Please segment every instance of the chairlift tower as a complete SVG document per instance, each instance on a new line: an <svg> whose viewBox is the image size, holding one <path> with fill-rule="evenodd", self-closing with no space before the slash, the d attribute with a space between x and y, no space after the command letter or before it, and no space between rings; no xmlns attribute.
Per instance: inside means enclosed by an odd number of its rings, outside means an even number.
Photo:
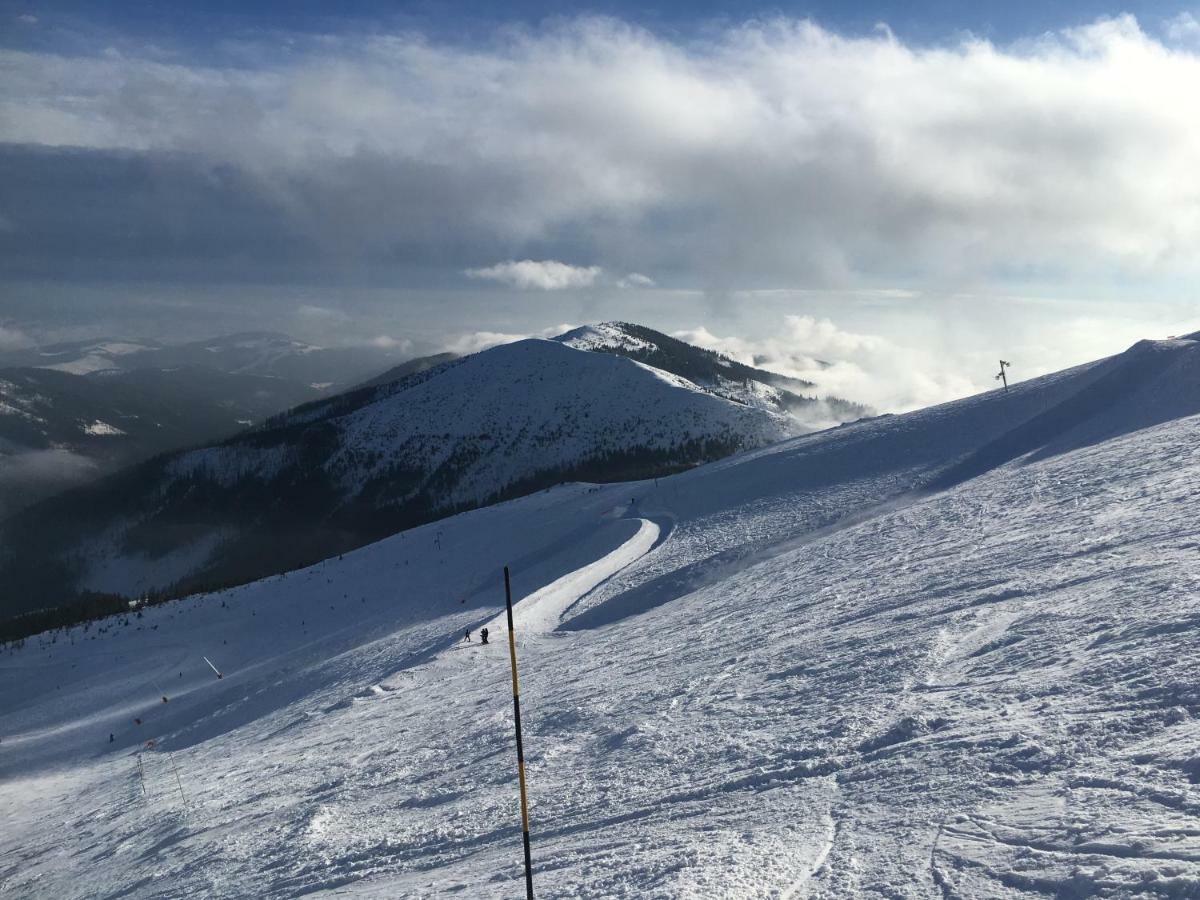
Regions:
<svg viewBox="0 0 1200 900"><path fill-rule="evenodd" d="M1012 364L1002 359L999 361L1000 365L1000 372L995 376L995 380L1002 380L1005 392L1008 392L1008 387L1006 375L1006 369Z"/></svg>

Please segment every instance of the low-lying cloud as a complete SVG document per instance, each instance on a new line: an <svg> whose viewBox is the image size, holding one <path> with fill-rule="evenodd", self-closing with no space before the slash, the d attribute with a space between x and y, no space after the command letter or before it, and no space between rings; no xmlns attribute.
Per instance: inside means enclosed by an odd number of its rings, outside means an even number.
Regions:
<svg viewBox="0 0 1200 900"><path fill-rule="evenodd" d="M0 351L5 351L25 349L34 346L34 340L21 329L9 326L0 325Z"/></svg>
<svg viewBox="0 0 1200 900"><path fill-rule="evenodd" d="M94 478L97 470L96 463L91 459L64 449L25 450L10 453L6 447L0 445L0 519L43 497L72 487Z"/></svg>
<svg viewBox="0 0 1200 900"><path fill-rule="evenodd" d="M703 327L674 332L676 338L726 354L737 361L815 383L818 397L835 397L865 404L880 412L903 412L966 396L989 387L983 378L966 376L971 370L961 359L941 358L931 350L901 345L882 337L842 330L829 320L800 315L787 316L774 337L754 340L734 336L720 337Z"/></svg>
<svg viewBox="0 0 1200 900"><path fill-rule="evenodd" d="M1037 312L1047 301L1009 299L1013 314L994 321L960 322L939 336L923 333L920 323L938 322L942 317L927 312L905 336L875 334L843 328L828 318L789 314L765 337L719 335L703 325L673 332L680 339L724 353L745 363L816 383L819 396L834 396L867 404L880 412L901 413L997 388L996 376L1001 356L1014 363L1008 374L1009 382L1019 382L1119 353L1143 338L1158 339L1195 330L1200 323L1193 312L1181 319L1152 310L1141 316L1118 315L1110 309L1089 313L1087 309L1061 310L1051 319Z"/></svg>
<svg viewBox="0 0 1200 900"><path fill-rule="evenodd" d="M444 350L464 356L497 346L531 338L548 339L566 333L577 326L564 323L529 332L519 332L513 333L490 331L476 331L456 336L445 342Z"/></svg>
<svg viewBox="0 0 1200 900"><path fill-rule="evenodd" d="M384 334L382 334L369 338L366 342L367 346L385 350L395 350L405 352L411 352L414 345L412 340L407 338L399 338Z"/></svg>

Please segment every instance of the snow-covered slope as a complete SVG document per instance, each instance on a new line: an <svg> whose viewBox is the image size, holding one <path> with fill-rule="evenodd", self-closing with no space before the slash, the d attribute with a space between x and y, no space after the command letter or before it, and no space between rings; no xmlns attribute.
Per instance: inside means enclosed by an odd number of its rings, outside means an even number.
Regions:
<svg viewBox="0 0 1200 900"><path fill-rule="evenodd" d="M1200 751L1195 504L1200 473L1200 342L1146 343L1112 359L981 398L812 435L653 482L602 486L568 485L415 529L302 571L32 640L0 654L0 892L12 897L211 896L509 897L521 894L521 849L500 567L513 569L537 895L552 897L1190 897L1200 892ZM944 444L982 470L930 491ZM461 638L485 623L493 630L488 647ZM1036 425L1049 412L1063 428ZM992 432L981 444L963 431Z"/></svg>
<svg viewBox="0 0 1200 900"><path fill-rule="evenodd" d="M678 376L614 355L581 352L551 341L531 340L499 347L388 383L303 407L233 441L160 459L93 488L36 508L7 528L0 544L0 578L24 586L8 607L23 599L33 609L82 589L135 596L183 581L191 585L245 581L299 565L441 516L571 479L610 480L664 474L786 438L800 430L789 416L731 401ZM47 569L63 576L51 583Z"/></svg>
<svg viewBox="0 0 1200 900"><path fill-rule="evenodd" d="M708 443L727 448L759 447L794 433L786 417L751 410L716 399L680 376L618 358L580 354L549 341L527 340L482 353L403 392L403 406L394 403L395 394L340 419L341 441L329 465L354 475L341 483L349 495L395 468L422 465L435 470L461 465L462 474L442 492L446 506L483 501L504 486L517 484L532 473L577 468L580 462L621 456L633 448L648 454L663 453L681 461L705 458L703 451L686 449L691 445ZM364 468L350 464L359 455L375 460Z"/></svg>

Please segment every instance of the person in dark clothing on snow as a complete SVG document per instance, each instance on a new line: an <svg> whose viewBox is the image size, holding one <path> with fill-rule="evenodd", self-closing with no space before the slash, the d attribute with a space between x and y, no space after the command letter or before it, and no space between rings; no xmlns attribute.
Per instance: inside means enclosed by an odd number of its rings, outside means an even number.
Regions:
<svg viewBox="0 0 1200 900"><path fill-rule="evenodd" d="M481 629L481 644L488 644L488 629L485 627Z"/></svg>
<svg viewBox="0 0 1200 900"><path fill-rule="evenodd" d="M464 641L471 642L470 629L466 629L464 633Z"/></svg>

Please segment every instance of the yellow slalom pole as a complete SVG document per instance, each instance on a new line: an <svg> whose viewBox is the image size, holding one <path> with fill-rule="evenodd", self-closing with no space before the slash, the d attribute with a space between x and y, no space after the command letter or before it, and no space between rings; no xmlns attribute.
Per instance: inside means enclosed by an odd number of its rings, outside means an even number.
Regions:
<svg viewBox="0 0 1200 900"><path fill-rule="evenodd" d="M512 606L509 568L505 565L504 572L509 644L511 664L516 740L521 805L527 899L534 900L532 877L529 823L522 736L519 694L519 687Z"/></svg>

